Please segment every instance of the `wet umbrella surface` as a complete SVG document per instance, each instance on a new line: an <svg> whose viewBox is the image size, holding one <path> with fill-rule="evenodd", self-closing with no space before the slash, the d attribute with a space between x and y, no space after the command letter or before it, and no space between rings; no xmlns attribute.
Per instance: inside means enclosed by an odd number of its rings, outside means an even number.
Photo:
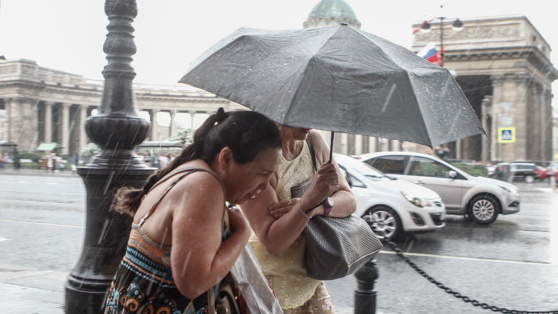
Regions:
<svg viewBox="0 0 558 314"><path fill-rule="evenodd" d="M433 146L478 134L484 133L479 120L457 83L448 70L433 64L417 56L409 50L376 36L345 25L338 25L304 30L274 31L241 28L216 44L194 61L180 82L200 88L243 105L265 115L283 125L359 134L402 140Z"/></svg>

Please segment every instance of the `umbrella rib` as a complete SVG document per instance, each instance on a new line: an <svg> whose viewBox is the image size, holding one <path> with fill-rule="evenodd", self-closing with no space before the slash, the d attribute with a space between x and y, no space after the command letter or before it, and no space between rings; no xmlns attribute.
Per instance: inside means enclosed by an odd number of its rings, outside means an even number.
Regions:
<svg viewBox="0 0 558 314"><path fill-rule="evenodd" d="M326 39L322 45L312 57L308 59L304 67L304 72L303 70L301 74L300 73L301 81L303 81L309 65L312 60L314 59L315 55L319 53L323 48L335 34L336 32L332 34L328 36L330 37ZM297 84L297 88L290 100L289 102L289 106L286 113L285 114L285 119L284 117L285 121L294 108L294 100L298 97L296 97L299 93L302 84Z"/></svg>

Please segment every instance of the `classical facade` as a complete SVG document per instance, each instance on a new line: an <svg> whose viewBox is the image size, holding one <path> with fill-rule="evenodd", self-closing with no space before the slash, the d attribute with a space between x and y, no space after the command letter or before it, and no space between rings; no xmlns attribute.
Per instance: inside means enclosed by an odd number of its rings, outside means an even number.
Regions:
<svg viewBox="0 0 558 314"><path fill-rule="evenodd" d="M80 151L88 141L84 128L84 120L94 113L100 105L103 90L102 81L87 80L81 76L41 67L34 61L22 59L15 60L0 60L0 141L10 141L18 144L18 149L23 152L35 152L41 142L54 142L58 144L58 152L63 155L69 155ZM148 140L163 141L175 134L178 128L177 115L188 116L186 125L193 126L196 115L206 115L215 112L219 106L227 110L236 110L244 108L230 101L205 92L173 86L135 85L134 89L136 98L137 112L146 113L152 125ZM158 122L161 113L168 115L168 126L160 126Z"/></svg>
<svg viewBox="0 0 558 314"><path fill-rule="evenodd" d="M451 29L453 20L446 20L443 25L443 39L440 20L432 22L431 31L427 33L417 32L414 36L412 50L416 52L429 43L435 43L439 50L442 39L445 47L444 67L455 71L456 79L482 123L487 135L470 137L449 145L455 151L455 157L461 159L491 161L549 161L553 159L553 147L552 143L553 123L551 101L553 97L551 83L558 78L558 73L550 61L550 46L526 16L506 16L482 17L462 19L464 26L462 31L456 32ZM414 28L419 29L422 24L415 24Z"/></svg>
<svg viewBox="0 0 558 314"><path fill-rule="evenodd" d="M517 160L550 161L556 153L557 137L552 136L553 130L558 135L558 124L551 107L552 94L551 83L558 78L558 73L550 61L550 46L525 16L502 16L494 17L462 19L465 28L460 32L452 32L450 19L444 23L445 67L456 72L456 79L482 122L488 136L475 136L448 144L452 152L451 158L488 161L513 161ZM32 60L17 59L13 60L0 60L0 141L16 142L20 151L35 151L41 142L57 142L60 154L72 154L81 150L88 140L83 127L86 118L95 113L101 102L102 82L89 80L81 76L42 67ZM202 119L220 107L230 110L245 110L242 106L203 91L174 86L152 86L134 84L137 111L153 123L148 140L164 141L175 134L178 129L195 127L195 119ZM341 133L336 136L333 151L350 155L378 151L397 150L432 151L422 146L393 140ZM312 10L303 24L305 28L335 25L342 22L359 29L361 25L351 7L344 0L322 0ZM440 46L440 23L433 20L430 33L416 32L411 50L417 52L430 42ZM512 137L502 136L510 130ZM328 138L330 133L324 131L324 137ZM417 29L422 25L417 23L413 27Z"/></svg>

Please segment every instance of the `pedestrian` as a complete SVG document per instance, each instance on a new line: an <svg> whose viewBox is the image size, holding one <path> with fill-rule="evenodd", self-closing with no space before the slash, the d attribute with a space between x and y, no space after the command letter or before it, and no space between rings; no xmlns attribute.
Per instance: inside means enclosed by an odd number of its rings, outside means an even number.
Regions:
<svg viewBox="0 0 558 314"><path fill-rule="evenodd" d="M302 232L310 219L317 215L340 217L345 217L356 211L356 201L348 184L335 161L329 162L330 149L320 133L314 130L281 126L282 140L282 158L276 175L271 178L272 189L263 191L254 200L241 206L256 235L251 237L250 242L262 267L263 272L274 291L285 313L334 313L330 297L323 282L307 277L304 264L305 242ZM309 179L313 179L309 189L299 198L291 198L291 187L301 184ZM315 155L319 169L314 173L310 144L314 147ZM312 141L307 141L308 136Z"/></svg>
<svg viewBox="0 0 558 314"><path fill-rule="evenodd" d="M161 153L161 154L158 159L158 165L159 169L162 169L168 166L170 159L169 161L168 154L166 153Z"/></svg>
<svg viewBox="0 0 558 314"><path fill-rule="evenodd" d="M208 303L204 293L225 277L248 242L251 228L243 213L235 207L225 210L225 200L231 204L243 204L254 199L261 192L268 188L270 178L277 168L280 159L281 135L275 124L260 114L250 111L241 111L225 113L221 107L217 113L209 117L196 132L193 143L185 148L173 162L150 177L143 189L122 188L117 192L115 209L123 213L128 213L134 217L126 254L117 270L106 300L105 313L186 313L194 307L193 313L200 313L207 309Z"/></svg>
<svg viewBox="0 0 558 314"><path fill-rule="evenodd" d="M54 163L53 156L54 155L50 154L46 156L47 160L47 164L46 165L48 174L49 172L50 174L53 170Z"/></svg>

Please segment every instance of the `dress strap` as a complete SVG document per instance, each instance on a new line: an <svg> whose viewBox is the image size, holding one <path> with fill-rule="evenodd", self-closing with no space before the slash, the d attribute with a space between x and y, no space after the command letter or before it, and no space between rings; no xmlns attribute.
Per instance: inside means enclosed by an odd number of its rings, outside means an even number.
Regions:
<svg viewBox="0 0 558 314"><path fill-rule="evenodd" d="M226 203L226 190L224 184L219 176L215 172L210 169L201 167L188 167L190 168L179 169L172 172L167 175L157 182L150 190L150 191L154 188L167 180L177 174L181 173L185 173L175 180L164 192L140 221L139 226L141 227L146 220L150 216L166 194L170 191L170 189L176 185L179 181L188 175L196 171L204 171L209 173L213 175L217 179L221 186L224 194L224 200ZM225 221L225 217L226 211L224 211L223 216L223 221Z"/></svg>

